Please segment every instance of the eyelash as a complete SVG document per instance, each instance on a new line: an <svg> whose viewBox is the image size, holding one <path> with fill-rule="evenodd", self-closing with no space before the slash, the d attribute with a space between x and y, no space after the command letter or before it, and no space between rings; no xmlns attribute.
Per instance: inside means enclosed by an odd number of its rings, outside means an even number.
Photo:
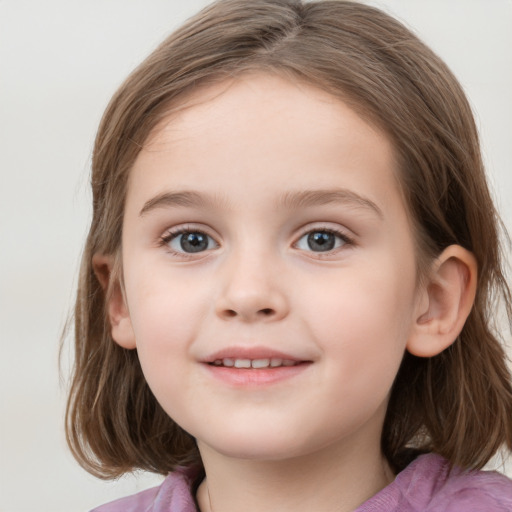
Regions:
<svg viewBox="0 0 512 512"><path fill-rule="evenodd" d="M197 257L197 254L203 253L209 251L199 251L196 253L193 252L177 251L171 248L170 243L181 235L188 234L200 234L205 236L214 241L217 247L219 246L215 239L203 230L191 227L186 226L170 230L160 238L159 242L159 246L165 247L168 251L168 252L174 256L178 256L185 259L190 258Z"/></svg>
<svg viewBox="0 0 512 512"><path fill-rule="evenodd" d="M165 247L172 255L184 258L193 258L200 254L209 252L208 249L196 252L177 251L171 248L170 243L181 235L188 234L198 234L206 236L208 239L213 240L217 248L219 245L215 239L203 230L186 226L181 228L172 229L160 238L159 242L159 246ZM327 257L337 252L342 248L350 247L355 245L355 241L344 232L333 228L321 227L309 228L301 233L296 242L294 242L293 247L297 248L300 241L306 236L315 233L323 233L337 237L342 242L341 246L335 247L326 251L303 250L306 252L310 252L317 257Z"/></svg>
<svg viewBox="0 0 512 512"><path fill-rule="evenodd" d="M302 233L294 244L294 247L298 247L299 242L306 236L316 233L322 233L332 235L341 240L341 245L326 251L315 251L311 250L306 252L310 252L315 255L315 257L326 258L336 253L341 249L355 246L355 240L343 231L329 227L325 227L319 226L320 227L309 228Z"/></svg>

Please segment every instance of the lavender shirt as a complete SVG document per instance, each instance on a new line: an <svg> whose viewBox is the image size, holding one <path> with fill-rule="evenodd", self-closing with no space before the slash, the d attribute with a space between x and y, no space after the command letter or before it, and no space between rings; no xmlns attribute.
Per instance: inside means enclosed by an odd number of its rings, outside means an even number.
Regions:
<svg viewBox="0 0 512 512"><path fill-rule="evenodd" d="M499 473L482 471L466 472L454 470L448 475L448 464L440 455L428 454L419 457L400 473L392 483L357 508L354 512L512 512L512 481ZM185 470L170 474L159 487L153 488L99 507L90 512L197 512L193 497L190 490L192 472Z"/></svg>

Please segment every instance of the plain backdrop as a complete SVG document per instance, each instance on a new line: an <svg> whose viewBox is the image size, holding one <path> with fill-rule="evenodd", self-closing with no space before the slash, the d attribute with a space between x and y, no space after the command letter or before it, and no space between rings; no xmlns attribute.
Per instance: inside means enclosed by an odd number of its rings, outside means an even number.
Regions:
<svg viewBox="0 0 512 512"><path fill-rule="evenodd" d="M79 512L158 482L158 477L143 475L127 477L115 482L100 482L81 469L68 453L63 434L63 413L67 378L58 376L58 340L73 301L79 257L90 215L88 181L91 149L97 126L107 101L124 78L170 31L206 4L207 0L0 0L0 467L0 512ZM372 2L397 16L414 30L444 58L461 81L474 108L482 138L485 158L492 186L506 224L512 228L512 39L512 0L382 0Z"/></svg>

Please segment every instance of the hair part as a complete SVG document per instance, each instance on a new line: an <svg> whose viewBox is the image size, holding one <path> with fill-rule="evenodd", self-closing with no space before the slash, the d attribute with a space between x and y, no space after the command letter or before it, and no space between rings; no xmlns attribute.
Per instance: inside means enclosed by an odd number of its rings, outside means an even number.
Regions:
<svg viewBox="0 0 512 512"><path fill-rule="evenodd" d="M457 341L440 355L427 359L406 354L393 386L382 436L382 450L395 472L407 465L412 453L435 451L462 468L481 468L503 444L512 450L512 392L505 354L492 324L496 301L501 298L512 324L511 294L503 273L499 236L500 222L487 186L475 123L463 90L445 64L408 29L382 11L353 1L325 0L304 3L299 0L220 0L205 8L162 43L127 79L112 99L101 122L94 147L92 166L93 217L83 256L75 310L75 364L66 416L66 431L70 447L81 465L95 475L109 479L138 468L164 474L178 466L201 463L194 439L169 418L157 402L144 379L136 353L119 347L112 339L106 313L106 295L93 271L92 258L96 253L116 256L113 280L121 279L121 242L125 199L130 170L137 156L155 128L199 89L252 71L274 73L310 84L344 101L362 117L388 135L396 150L398 179L416 236L419 276L426 275L433 258L452 243L472 251L478 263L478 284L475 305Z"/></svg>

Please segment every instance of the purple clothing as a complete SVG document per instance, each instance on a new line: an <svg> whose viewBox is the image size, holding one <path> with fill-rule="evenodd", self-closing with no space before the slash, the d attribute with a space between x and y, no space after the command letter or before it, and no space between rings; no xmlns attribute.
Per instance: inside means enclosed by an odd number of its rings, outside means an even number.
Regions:
<svg viewBox="0 0 512 512"><path fill-rule="evenodd" d="M400 473L393 482L357 508L354 512L512 512L512 481L499 473L482 471L464 472L455 469L448 475L448 464L440 455L428 454L419 457ZM190 490L192 472L185 470L170 474L160 486L146 490L132 496L118 500L95 509L90 512L197 512L194 500Z"/></svg>

